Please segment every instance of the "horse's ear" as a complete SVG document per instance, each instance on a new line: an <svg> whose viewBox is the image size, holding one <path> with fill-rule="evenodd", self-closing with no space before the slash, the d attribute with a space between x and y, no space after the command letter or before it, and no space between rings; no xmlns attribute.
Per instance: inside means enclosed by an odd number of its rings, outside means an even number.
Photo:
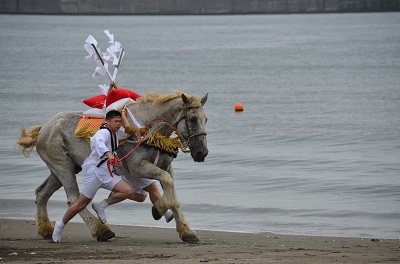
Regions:
<svg viewBox="0 0 400 264"><path fill-rule="evenodd" d="M204 106L205 102L206 102L208 97L208 93L204 94L206 95L201 99L201 105Z"/></svg>
<svg viewBox="0 0 400 264"><path fill-rule="evenodd" d="M189 105L191 102L191 101L183 92L182 95L182 99L185 105Z"/></svg>

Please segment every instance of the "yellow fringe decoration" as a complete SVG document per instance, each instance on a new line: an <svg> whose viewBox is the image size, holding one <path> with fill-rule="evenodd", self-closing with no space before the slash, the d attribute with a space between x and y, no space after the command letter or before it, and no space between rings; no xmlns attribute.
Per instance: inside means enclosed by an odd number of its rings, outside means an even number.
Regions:
<svg viewBox="0 0 400 264"><path fill-rule="evenodd" d="M133 134L137 132L138 131L134 129L130 126L126 126L128 127L125 127L125 133L129 134Z"/></svg>
<svg viewBox="0 0 400 264"><path fill-rule="evenodd" d="M152 132L145 144L156 147L165 151L176 155L179 151L179 148L185 151L189 148L187 146L184 142L183 144L178 137L173 138L162 135L157 132ZM90 144L90 138L100 129L100 125L104 123L105 119L97 118L93 118L81 117L73 136L84 138ZM129 126L125 128L126 132L130 134L134 134L138 131ZM146 133L146 128L140 128L139 131L142 135ZM119 145L125 144L127 140L120 140Z"/></svg>
<svg viewBox="0 0 400 264"><path fill-rule="evenodd" d="M150 136L146 142L147 145L150 145L158 148L170 153L172 153L176 155L179 151L179 148L183 149L181 150L186 150L187 148L186 144L182 143L178 137L173 138L162 135L157 132L153 132Z"/></svg>

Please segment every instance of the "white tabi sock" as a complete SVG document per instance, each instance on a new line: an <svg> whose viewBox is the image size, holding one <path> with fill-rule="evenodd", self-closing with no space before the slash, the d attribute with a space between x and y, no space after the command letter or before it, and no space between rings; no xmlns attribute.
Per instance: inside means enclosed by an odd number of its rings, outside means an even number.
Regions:
<svg viewBox="0 0 400 264"><path fill-rule="evenodd" d="M94 203L92 204L92 208L94 209L97 214L98 217L102 223L106 223L107 221L106 217L105 212L104 213L105 208L109 206L106 200L102 200L102 201L98 203Z"/></svg>
<svg viewBox="0 0 400 264"><path fill-rule="evenodd" d="M63 229L65 225L62 220L57 220L54 226L54 229L52 237L53 242L58 243L62 242L61 241L61 236Z"/></svg>
<svg viewBox="0 0 400 264"><path fill-rule="evenodd" d="M106 199L103 200L97 204L99 206L103 208L104 209L106 209L109 205L106 201Z"/></svg>

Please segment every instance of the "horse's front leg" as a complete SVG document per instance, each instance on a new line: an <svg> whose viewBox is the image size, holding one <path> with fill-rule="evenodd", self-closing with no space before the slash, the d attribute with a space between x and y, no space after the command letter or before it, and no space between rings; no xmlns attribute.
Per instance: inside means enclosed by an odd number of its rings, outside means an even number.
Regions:
<svg viewBox="0 0 400 264"><path fill-rule="evenodd" d="M141 162L140 170L141 174L147 178L151 178L155 179L159 181L163 189L163 194L160 200L154 203L153 210L153 214L156 218L160 218L170 207L173 213L176 223L176 229L179 235L183 242L191 243L195 243L199 241L196 235L196 232L190 228L188 223L183 215L179 202L177 198L176 193L174 186L173 172L171 166L168 167L167 172L159 168L152 163L146 160Z"/></svg>
<svg viewBox="0 0 400 264"><path fill-rule="evenodd" d="M187 243L197 243L199 240L197 236L195 231L191 229L182 212L179 200L178 200L174 186L174 184L172 184L171 189L171 191L175 201L172 206L171 209L174 215L174 218L176 222L176 228L179 235L182 240L183 241ZM168 171L172 178L173 178L173 170L171 165L170 165L167 171Z"/></svg>

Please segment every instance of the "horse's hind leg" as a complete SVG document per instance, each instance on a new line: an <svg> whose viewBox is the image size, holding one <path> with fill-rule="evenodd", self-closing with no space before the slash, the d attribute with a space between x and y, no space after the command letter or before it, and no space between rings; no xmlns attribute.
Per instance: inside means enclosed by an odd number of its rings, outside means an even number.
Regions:
<svg viewBox="0 0 400 264"><path fill-rule="evenodd" d="M66 156L58 156L54 155L50 157L49 155L42 154L41 156L42 158L50 169L52 173L52 178L57 178L57 182L63 186L67 197L67 201L69 207L78 200L79 196L79 189L78 185L76 181L75 170L75 163ZM79 214L89 228L91 235L99 241L105 241L115 236L115 233L110 230L107 225L101 223L88 209L83 209ZM55 159L56 156L60 159Z"/></svg>
<svg viewBox="0 0 400 264"><path fill-rule="evenodd" d="M51 238L53 231L53 225L50 221L48 215L47 209L47 205L48 201L55 191L56 191L62 187L61 183L55 175L52 172L49 177L36 189L35 193L36 197L36 201L35 201L37 209L36 216L36 224L37 234L45 238Z"/></svg>
<svg viewBox="0 0 400 264"><path fill-rule="evenodd" d="M37 234L45 238L51 238L53 233L54 228L48 216L47 207L48 201L55 191L59 189L63 186L60 180L52 173L51 173L49 177L37 188L35 192L36 196L36 204L37 208L36 217L36 224ZM105 241L109 239L115 235L108 227L107 225L103 224L92 214L86 209L79 213L88 226L91 232L91 235L99 241ZM72 184L73 188L64 187L68 197L68 204L69 206L75 202L78 198L79 192L77 186L73 185Z"/></svg>
<svg viewBox="0 0 400 264"><path fill-rule="evenodd" d="M99 242L108 240L115 236L115 233L111 231L107 225L102 223L99 219L92 214L87 208L78 213L84 221L88 227L92 236L92 237L96 238ZM79 189L77 185L76 181L72 182L64 182L63 186L67 195L68 203L67 201L69 207L76 202L79 198Z"/></svg>

